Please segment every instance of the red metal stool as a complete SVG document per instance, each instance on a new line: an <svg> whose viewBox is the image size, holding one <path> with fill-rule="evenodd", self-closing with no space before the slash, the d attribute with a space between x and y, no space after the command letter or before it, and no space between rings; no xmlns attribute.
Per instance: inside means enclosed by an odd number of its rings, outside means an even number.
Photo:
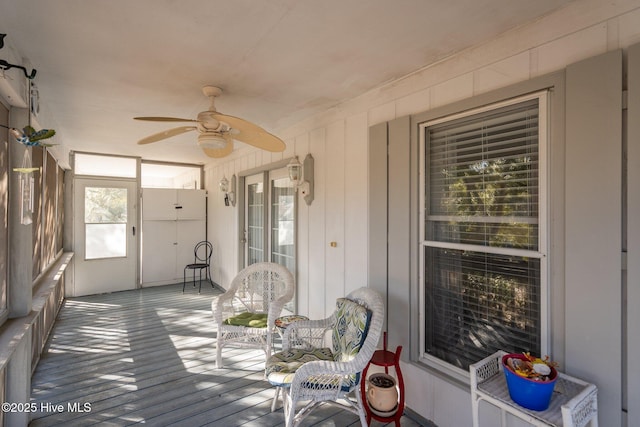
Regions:
<svg viewBox="0 0 640 427"><path fill-rule="evenodd" d="M398 346L395 353L387 350L387 332L383 333L383 350L376 350L372 358L363 371L361 383L361 395L364 408L367 414L367 424L373 419L382 422L395 422L396 427L400 427L400 419L403 414L405 401L404 390L404 382L400 367L400 357L402 346ZM373 412L368 403L366 393L366 382L368 369L371 364L385 368L385 373L388 373L390 366L394 367L399 389L399 400L396 412L391 416L386 417L380 416Z"/></svg>

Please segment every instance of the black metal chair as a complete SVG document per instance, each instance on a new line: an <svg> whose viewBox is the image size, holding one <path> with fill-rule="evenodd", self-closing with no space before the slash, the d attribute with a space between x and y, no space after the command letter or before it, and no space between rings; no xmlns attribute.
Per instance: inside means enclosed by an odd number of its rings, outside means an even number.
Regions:
<svg viewBox="0 0 640 427"><path fill-rule="evenodd" d="M210 271L210 262L213 250L213 247L211 243L207 241L202 241L197 243L194 249L194 262L186 265L183 274L183 294L186 286L186 278L187 270L193 270L193 285L195 288L195 273L197 269L199 272L199 288L198 293L201 293L202 275L202 271L205 270L205 279L208 279L213 287L214 287Z"/></svg>

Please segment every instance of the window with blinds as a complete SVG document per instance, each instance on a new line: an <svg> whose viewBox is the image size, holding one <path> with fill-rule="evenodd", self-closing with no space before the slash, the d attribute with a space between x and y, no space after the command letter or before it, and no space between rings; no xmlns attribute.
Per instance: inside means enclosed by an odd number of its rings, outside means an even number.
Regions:
<svg viewBox="0 0 640 427"><path fill-rule="evenodd" d="M545 248L541 222L544 217L541 207L541 152L545 140L541 108L547 104L543 93L494 107L426 123L420 128L423 139L423 213L421 222L424 317L424 356L433 357L467 371L468 366L500 349L515 352L528 351L540 355L542 331L542 274Z"/></svg>

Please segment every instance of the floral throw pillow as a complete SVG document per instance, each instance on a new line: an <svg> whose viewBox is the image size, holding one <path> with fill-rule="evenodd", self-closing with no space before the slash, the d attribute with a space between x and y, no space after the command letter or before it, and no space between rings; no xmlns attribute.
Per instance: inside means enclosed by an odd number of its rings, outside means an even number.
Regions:
<svg viewBox="0 0 640 427"><path fill-rule="evenodd" d="M336 313L337 321L332 333L333 352L335 361L343 362L347 362L351 360L357 355L365 340L369 327L371 316L371 311L355 302L345 298L339 298L336 303Z"/></svg>

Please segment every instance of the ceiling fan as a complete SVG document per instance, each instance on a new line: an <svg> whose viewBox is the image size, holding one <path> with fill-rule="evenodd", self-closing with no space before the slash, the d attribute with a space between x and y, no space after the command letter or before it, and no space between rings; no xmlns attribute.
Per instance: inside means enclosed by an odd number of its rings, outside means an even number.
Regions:
<svg viewBox="0 0 640 427"><path fill-rule="evenodd" d="M223 92L219 87L211 86L204 86L202 90L203 94L211 99L209 110L198 113L197 119L187 119L168 117L135 117L136 120L167 122L187 122L192 124L169 129L149 136L139 140L137 144L148 144L194 130L198 132L197 143L208 157L219 158L229 155L233 150L233 139L237 140L270 152L282 152L285 148L285 143L259 126L243 119L219 113L214 106L215 98Z"/></svg>

